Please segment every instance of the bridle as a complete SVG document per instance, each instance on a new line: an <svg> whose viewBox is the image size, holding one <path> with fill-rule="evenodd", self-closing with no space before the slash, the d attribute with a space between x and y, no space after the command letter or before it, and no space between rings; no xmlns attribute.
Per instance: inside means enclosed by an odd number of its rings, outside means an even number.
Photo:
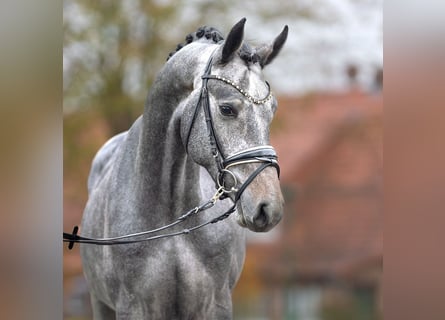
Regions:
<svg viewBox="0 0 445 320"><path fill-rule="evenodd" d="M276 153L272 146L257 146L240 151L225 157L215 131L214 125L211 113L208 89L208 80L216 80L221 81L232 86L248 99L251 103L258 104L263 104L272 98L269 85L266 81L269 90L268 95L263 99L256 99L246 92L239 86L233 82L223 77L211 74L211 70L213 62L213 53L207 63L202 79L202 85L198 101L196 105L192 120L190 124L185 142L186 149L188 153L188 144L192 130L201 106L203 108L207 130L209 134L210 146L212 155L215 160L218 171L216 182L216 191L212 198L206 202L190 210L171 223L160 228L116 237L102 238L93 238L77 235L78 230L78 226L75 226L72 233L63 233L63 241L69 243L67 248L72 249L75 243L81 243L101 245L129 244L134 243L148 241L190 233L207 225L212 224L225 219L236 210L236 206L242 194L250 183L265 169L270 166L275 167L279 178L280 172L280 168L278 164ZM213 207L218 200L225 198L234 193L233 205L224 213L210 220L190 228L179 231L142 238L141 236L152 234L168 229L184 221L189 217ZM235 166L241 165L260 162L260 166L254 170L244 182L238 187L237 179L235 174L230 169ZM226 181L228 175L232 179L231 184Z"/></svg>
<svg viewBox="0 0 445 320"><path fill-rule="evenodd" d="M218 171L216 182L217 189L222 191L222 199L234 191L235 195L234 201L235 205L243 192L256 176L269 166L275 167L279 177L280 173L280 168L278 164L276 153L272 146L259 146L243 150L229 156L225 157L215 131L210 105L208 89L208 80L214 80L221 81L231 86L237 90L248 99L251 103L258 104L263 104L272 98L269 84L266 82L268 89L268 95L263 99L256 99L249 94L238 85L232 81L221 76L211 74L211 70L213 63L213 53L206 66L202 79L202 84L199 99L196 105L192 120L190 124L185 142L186 149L188 149L188 144L192 130L201 106L204 112L212 155L215 160ZM240 165L249 163L261 163L261 166L254 171L239 188L236 188L237 182L236 175L229 168ZM227 186L224 179L227 175L231 177L233 181L231 187Z"/></svg>

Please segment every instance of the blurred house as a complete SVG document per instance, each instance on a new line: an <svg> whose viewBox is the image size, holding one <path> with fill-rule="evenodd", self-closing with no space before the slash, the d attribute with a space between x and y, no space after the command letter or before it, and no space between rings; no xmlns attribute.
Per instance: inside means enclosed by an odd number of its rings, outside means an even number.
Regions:
<svg viewBox="0 0 445 320"><path fill-rule="evenodd" d="M240 315L257 313L259 319L349 320L379 319L381 312L381 289L383 242L382 190L382 124L383 98L380 91L369 94L353 90L343 94L324 94L308 95L299 99L285 98L279 99L279 110L274 121L276 126L272 134L272 142L280 157L282 189L286 200L285 216L279 226L279 233L269 242L251 242L248 247L245 267L238 287L235 292L237 299L245 302L236 310ZM258 278L254 287L249 281ZM251 310L260 306L260 310Z"/></svg>

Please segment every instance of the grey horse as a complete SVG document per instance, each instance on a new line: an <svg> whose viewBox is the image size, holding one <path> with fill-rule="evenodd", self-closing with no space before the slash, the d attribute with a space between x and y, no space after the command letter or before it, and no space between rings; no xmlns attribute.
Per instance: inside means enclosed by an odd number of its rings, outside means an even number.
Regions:
<svg viewBox="0 0 445 320"><path fill-rule="evenodd" d="M274 227L282 218L283 200L276 168L269 166L257 174L244 189L236 204L234 192L266 160L252 161L239 161L230 167L226 178L233 186L229 189L224 185L225 198L215 193L221 172L209 142L209 118L198 105L202 102L203 76L211 58L211 75L219 77L206 80L206 89L212 129L217 137L219 150L224 156L242 154L242 149L257 154L256 147L269 145L269 129L277 104L262 76L262 69L276 57L287 37L287 25L272 43L254 47L243 41L245 18L231 28L225 41L217 29L205 27L186 37L186 45L180 45L159 72L148 95L143 115L136 120L129 130L110 139L99 151L94 159L88 182L89 197L82 220L82 235L94 237L113 237L167 225L192 208L212 198L217 200L214 206L193 216L174 229L189 228L214 218L232 206L237 210L226 219L206 226L189 234L137 243L102 246L91 244L81 244L81 254L84 272L90 290L94 319L232 319L232 306L231 293L241 273L245 255L245 229L263 233Z"/></svg>

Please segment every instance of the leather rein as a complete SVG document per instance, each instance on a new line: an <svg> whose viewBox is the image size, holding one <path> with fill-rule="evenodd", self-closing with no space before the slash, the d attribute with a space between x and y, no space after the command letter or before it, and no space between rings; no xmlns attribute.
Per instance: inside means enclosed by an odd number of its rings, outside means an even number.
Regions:
<svg viewBox="0 0 445 320"><path fill-rule="evenodd" d="M213 53L206 65L205 71L202 77L202 84L199 99L196 105L195 110L188 132L186 142L186 151L187 149L190 136L201 105L204 112L207 129L209 136L211 152L216 162L218 173L216 184L217 189L213 197L204 203L190 210L182 215L173 222L162 227L150 230L121 236L104 238L91 238L78 235L78 226L75 226L72 233L63 233L63 242L68 242L68 249L72 249L75 243L80 243L100 245L106 245L129 244L188 234L205 226L211 224L224 220L228 217L236 210L236 206L242 194L249 184L265 169L270 166L275 167L279 178L280 173L280 169L275 151L272 146L259 146L246 149L224 158L224 156L215 131L211 114L208 90L207 85L209 80L218 80L230 85L236 89L242 94L251 102L255 104L263 104L272 97L270 90L266 98L262 99L255 99L233 82L225 78L211 74L213 58ZM217 217L198 225L175 232L153 235L151 234L172 228L172 227L181 223L190 217L213 207L218 200L228 197L232 193L234 194L233 205L225 212ZM230 168L239 165L247 164L249 163L260 163L261 165L253 171L247 179L237 189L237 178ZM231 183L226 181L226 177L230 177ZM141 236L151 235L147 237Z"/></svg>

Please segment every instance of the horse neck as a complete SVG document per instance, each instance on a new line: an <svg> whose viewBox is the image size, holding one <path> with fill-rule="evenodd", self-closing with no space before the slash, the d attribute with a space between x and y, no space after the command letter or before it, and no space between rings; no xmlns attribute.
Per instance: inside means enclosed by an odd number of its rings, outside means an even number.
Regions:
<svg viewBox="0 0 445 320"><path fill-rule="evenodd" d="M185 70L177 70L174 63L167 63L157 76L147 100L144 111L141 136L138 150L137 171L140 181L140 195L146 199L155 199L151 205L155 205L160 212L168 211L163 215L167 221L181 214L186 210L200 202L199 181L199 167L188 157L180 136L180 110L178 110L178 104L189 95L193 86L193 66L200 65L196 62L188 61L185 65L190 66Z"/></svg>

